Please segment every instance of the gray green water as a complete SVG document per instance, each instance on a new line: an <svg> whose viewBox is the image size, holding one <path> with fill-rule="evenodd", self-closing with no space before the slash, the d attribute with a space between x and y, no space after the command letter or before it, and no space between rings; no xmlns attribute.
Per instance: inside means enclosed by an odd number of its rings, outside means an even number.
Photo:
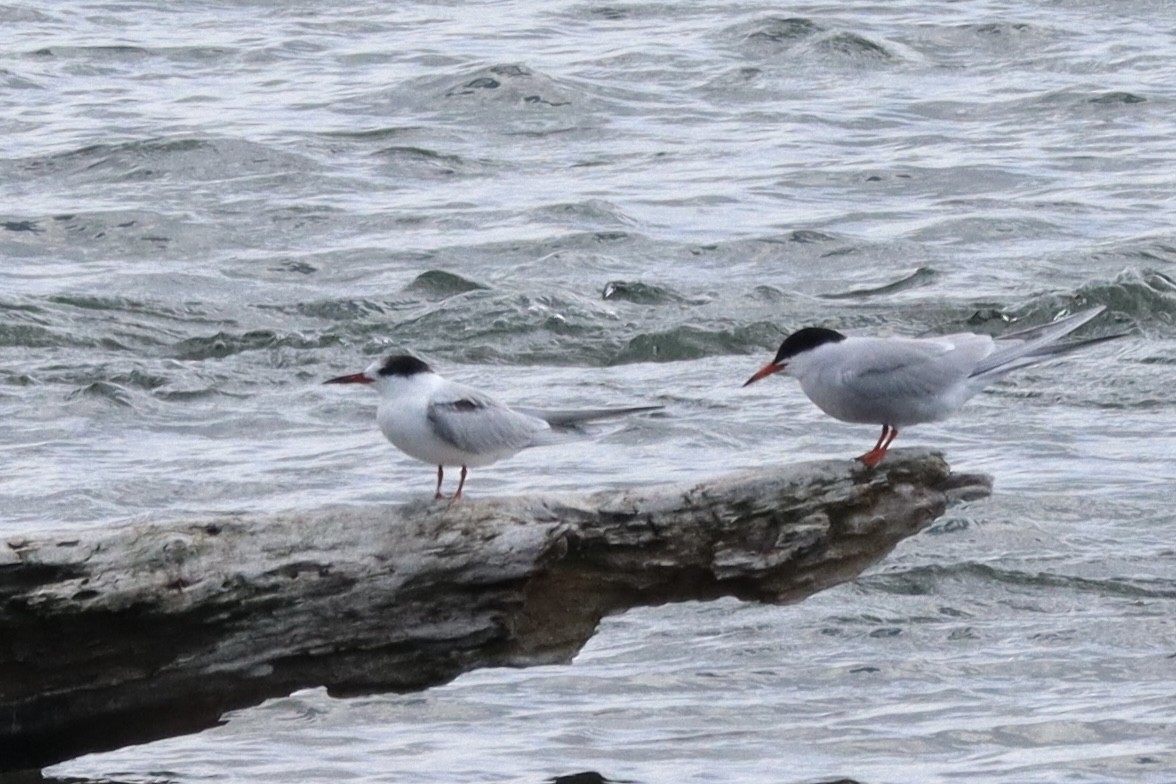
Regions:
<svg viewBox="0 0 1176 784"><path fill-rule="evenodd" d="M238 714L222 729L64 764L54 773L128 780L533 782L587 768L627 781L1102 781L1176 781L1176 408L1176 61L1170 56L1176 11L1167 3L764 3L289 3L177 1L0 4L0 541L49 529L416 498L431 491L431 470L397 455L374 429L374 399L318 384L388 351L415 350L447 374L514 402L561 407L659 402L668 408L569 453L536 451L472 474L473 495L616 486L865 451L876 433L826 419L787 381L738 388L788 331L807 324L898 334L1001 328L1101 302L1110 312L1087 333L1131 330L1133 338L1022 373L974 400L954 420L904 431L899 443L940 447L957 469L995 475L994 498L959 508L860 580L783 609L724 602L650 609L609 620L572 667L477 672L423 694L335 702L314 691Z"/></svg>

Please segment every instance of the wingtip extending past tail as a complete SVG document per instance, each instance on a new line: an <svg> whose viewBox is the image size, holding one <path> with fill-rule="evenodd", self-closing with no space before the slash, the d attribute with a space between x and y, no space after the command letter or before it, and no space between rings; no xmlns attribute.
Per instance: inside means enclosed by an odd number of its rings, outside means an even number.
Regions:
<svg viewBox="0 0 1176 784"><path fill-rule="evenodd" d="M575 410L571 409L553 410L515 407L514 411L545 421L551 429L533 433L530 446L540 446L561 444L592 436L601 432L599 428L590 427L592 423L602 420L618 418L623 416L665 410L663 405L646 405L629 407Z"/></svg>
<svg viewBox="0 0 1176 784"><path fill-rule="evenodd" d="M1013 370L1035 364L1082 348L1128 336L1127 332L1061 343L1060 340L1095 318L1106 310L1106 306L1100 305L1045 324L1019 330L997 338L997 344L1008 347L999 349L976 366L971 375L972 379L983 376L994 377L1001 376Z"/></svg>
<svg viewBox="0 0 1176 784"><path fill-rule="evenodd" d="M567 427L572 427L590 422L635 414L664 410L664 405L646 405L629 407L574 410L515 409L542 419L554 428Z"/></svg>
<svg viewBox="0 0 1176 784"><path fill-rule="evenodd" d="M1098 305L1091 308L1042 324L1020 329L997 337L998 342L1013 341L1030 342L1042 339L1048 340L1050 336L1061 337L1074 331L1106 311L1106 305Z"/></svg>
<svg viewBox="0 0 1176 784"><path fill-rule="evenodd" d="M514 410L546 422L554 428L573 428L577 425L600 420L609 420L621 416L627 416L631 414L647 414L651 411L660 411L667 408L663 406L630 406L622 408L585 408L581 409L569 408L565 409L525 408L515 405Z"/></svg>

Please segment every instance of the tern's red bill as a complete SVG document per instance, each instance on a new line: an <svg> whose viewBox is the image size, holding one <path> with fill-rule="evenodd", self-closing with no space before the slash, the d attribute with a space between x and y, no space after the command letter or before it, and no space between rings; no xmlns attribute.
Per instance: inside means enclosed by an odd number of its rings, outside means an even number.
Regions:
<svg viewBox="0 0 1176 784"><path fill-rule="evenodd" d="M369 384L374 380L362 373L353 374L336 377L323 382L325 384L340 383L358 383Z"/></svg>
<svg viewBox="0 0 1176 784"><path fill-rule="evenodd" d="M742 385L745 387L768 376L782 371L787 367L787 363L783 363L777 364L773 362L767 364L758 371L747 381Z"/></svg>

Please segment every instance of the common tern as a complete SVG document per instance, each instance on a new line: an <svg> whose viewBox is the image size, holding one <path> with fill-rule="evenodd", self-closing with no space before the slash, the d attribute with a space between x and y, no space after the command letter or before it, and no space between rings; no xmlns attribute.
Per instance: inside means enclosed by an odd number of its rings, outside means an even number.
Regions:
<svg viewBox="0 0 1176 784"><path fill-rule="evenodd" d="M1061 343L1057 342L1103 312L1106 307L1098 306L1054 321L996 337L972 333L959 333L936 337L850 337L830 329L808 326L786 337L774 358L742 385L747 386L777 372L796 378L807 397L828 415L846 422L881 425L883 431L873 449L856 458L871 468L880 462L902 427L944 419L987 386L1012 371L1124 335L1118 334Z"/></svg>
<svg viewBox="0 0 1176 784"><path fill-rule="evenodd" d="M583 423L637 413L658 410L663 406L651 406L582 410L547 410L510 407L471 387L445 379L422 360L409 355L394 355L372 363L362 372L328 379L327 384L357 383L371 385L380 395L376 421L385 437L400 450L411 457L437 467L436 499L443 499L441 489L445 466L461 466L460 479L453 500L460 499L469 468L488 465L530 447L565 443L583 434L576 429Z"/></svg>

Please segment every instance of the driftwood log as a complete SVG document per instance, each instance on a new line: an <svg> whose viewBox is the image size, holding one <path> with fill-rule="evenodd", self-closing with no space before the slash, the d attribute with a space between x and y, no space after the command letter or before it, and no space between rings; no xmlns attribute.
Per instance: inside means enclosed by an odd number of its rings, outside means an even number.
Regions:
<svg viewBox="0 0 1176 784"><path fill-rule="evenodd" d="M36 769L86 753L192 732L217 724L223 713L308 687L325 686L335 696L418 690L447 681L472 668L569 662L605 616L635 606L730 596L761 602L793 602L854 577L944 512L949 502L988 495L989 477L952 474L941 456L919 450L896 450L873 471L846 461L812 462L731 475L707 481L596 493L328 509L258 518L239 516L0 539L0 771Z"/></svg>

